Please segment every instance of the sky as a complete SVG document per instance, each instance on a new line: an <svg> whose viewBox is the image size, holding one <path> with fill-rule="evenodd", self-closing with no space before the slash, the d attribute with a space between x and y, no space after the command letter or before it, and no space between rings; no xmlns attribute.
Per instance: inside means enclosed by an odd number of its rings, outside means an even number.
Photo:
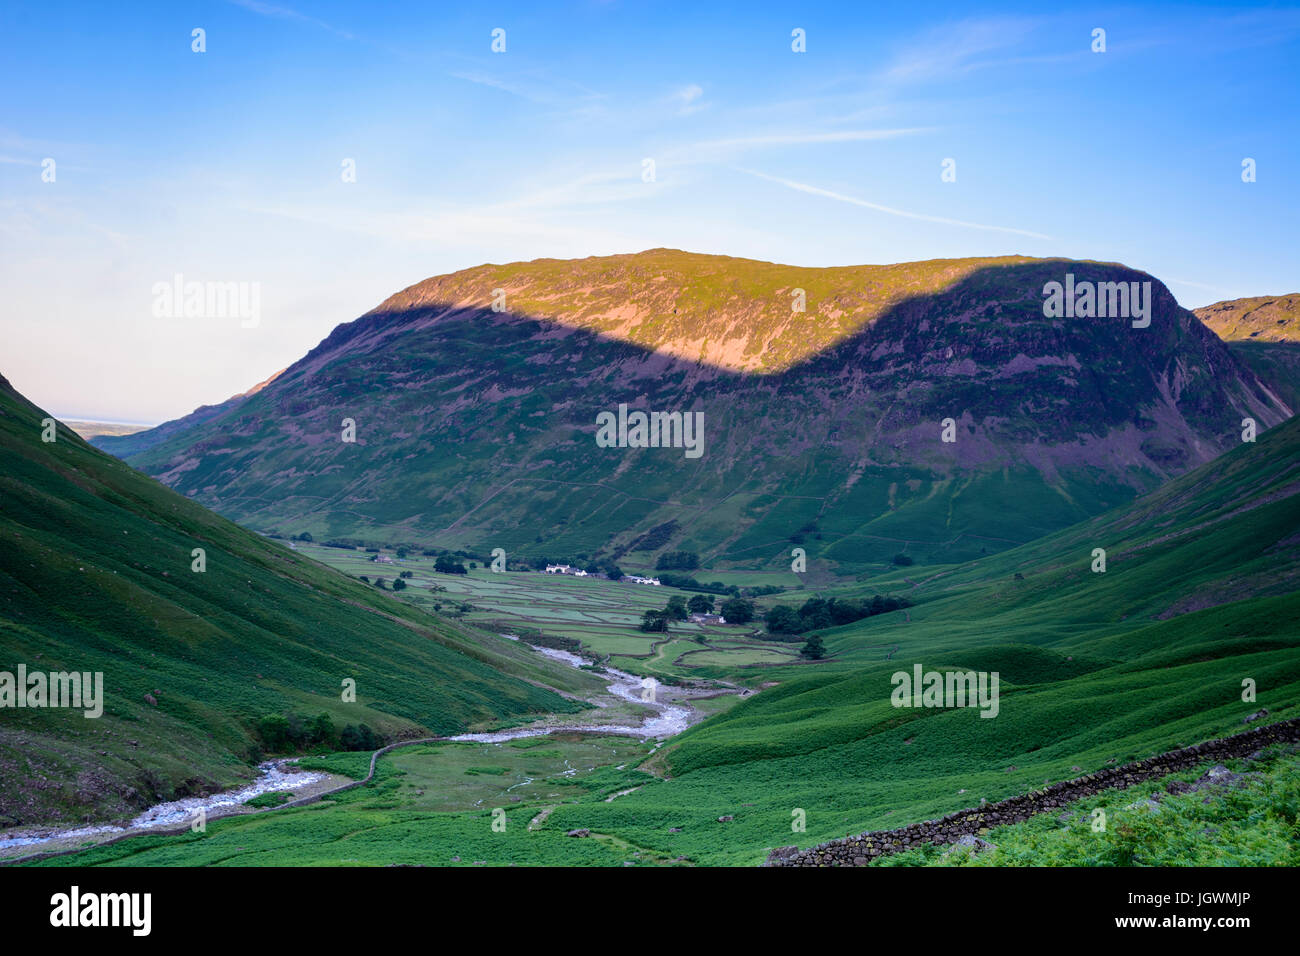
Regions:
<svg viewBox="0 0 1300 956"><path fill-rule="evenodd" d="M157 424L244 390L301 357L332 330L418 280L482 263L613 254L667 247L815 266L1009 254L1112 260L1152 272L1189 309L1222 299L1300 291L1295 232L1300 216L1300 7L1283 5L803 4L666 2L380 3L232 0L117 4L7 1L0 9L0 375L57 417ZM159 303L178 274L184 283L240 283L258 310L191 316ZM1245 159L1254 160L1254 182L1242 181Z"/></svg>

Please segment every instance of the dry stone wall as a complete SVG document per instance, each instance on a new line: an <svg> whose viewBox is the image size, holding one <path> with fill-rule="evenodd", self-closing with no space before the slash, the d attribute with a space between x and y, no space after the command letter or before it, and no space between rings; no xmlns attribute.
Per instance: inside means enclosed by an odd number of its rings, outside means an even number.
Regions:
<svg viewBox="0 0 1300 956"><path fill-rule="evenodd" d="M821 844L802 851L793 846L772 850L764 866L862 866L879 857L901 852L923 844L948 845L967 837L978 837L990 828L1021 822L1035 815L1056 809L1108 789L1121 789L1207 762L1248 756L1271 744L1300 742L1300 717L1165 753L1119 767L1109 768L981 807L958 811L936 820L915 823L899 829L869 832Z"/></svg>

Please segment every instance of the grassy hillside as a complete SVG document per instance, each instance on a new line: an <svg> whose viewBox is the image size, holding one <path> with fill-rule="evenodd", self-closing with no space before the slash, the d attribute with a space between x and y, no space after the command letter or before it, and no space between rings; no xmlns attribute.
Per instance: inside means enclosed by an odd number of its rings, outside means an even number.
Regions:
<svg viewBox="0 0 1300 956"><path fill-rule="evenodd" d="M42 413L0 381L0 670L103 671L105 715L89 720L78 711L17 709L0 712L0 825L102 818L251 776L252 721L269 714L330 714L336 726L364 723L385 735L448 733L472 725L576 708L568 699L542 685L578 690L587 678L567 668L554 667L508 642L441 621L250 533L92 448L60 424L55 442L42 442ZM357 703L341 701L343 679L356 680ZM194 548L206 550L206 571L192 571Z"/></svg>
<svg viewBox="0 0 1300 956"><path fill-rule="evenodd" d="M965 565L934 569L909 592L917 606L824 632L832 657L823 663L732 672L763 690L684 733L641 763L616 756L570 783L562 773L544 777L540 791L513 802L505 792L454 812L425 793L430 775L450 786L465 774L440 750L388 765L378 784L318 807L217 824L209 838L139 839L79 857L82 862L269 864L280 862L376 865L393 862L524 864L701 863L755 865L775 846L813 844L863 830L897 827L1245 728L1245 718L1266 708L1265 721L1300 716L1300 598L1294 580L1300 532L1300 421L1294 420L1140 500L1034 544ZM1277 772L1282 795L1249 793L1217 811L1171 805L1170 814L1203 826L1229 826L1228 857L1190 852L1176 840L1162 842L1119 812L1113 835L1088 843L1074 829L1052 838L1053 822L1025 824L1023 836L1000 835L1015 862L1115 862L1127 852L1143 863L1286 862L1287 827L1278 819L1278 800L1293 802L1294 772L1287 763ZM892 674L918 663L929 671L956 668L1000 672L1000 714L987 720L975 709L910 709L891 706ZM857 585L856 594L895 590L906 583L899 572ZM490 829L490 806L507 806L511 825L503 835ZM1091 572L1092 547L1107 548L1107 571ZM515 761L485 752L472 761L507 768ZM572 743L554 739L531 745L564 751ZM1245 679L1255 681L1257 699L1242 700ZM578 827L591 831L589 840L564 836ZM793 831L798 810L806 817L806 831Z"/></svg>
<svg viewBox="0 0 1300 956"><path fill-rule="evenodd" d="M512 556L648 558L664 550L695 550L712 567L778 568L797 543L824 574L882 568L902 551L920 563L948 563L1003 550L1121 504L1233 445L1245 414L1267 428L1288 412L1151 276L1115 264L1010 257L816 269L653 249L639 255L484 266L418 283L343 327L258 393L130 458L131 463L243 524L263 530L471 549L482 555L499 546ZM1151 327L1135 330L1126 318L1069 319L1044 316L1043 287L1070 274L1081 281L1151 282ZM705 442L698 458L677 449L597 447L596 416L624 403L634 410L703 413ZM806 293L806 312L791 311L794 289ZM345 418L356 426L356 442L341 440ZM505 290L504 312L492 310L494 290ZM952 419L954 442L941 441L943 420Z"/></svg>
<svg viewBox="0 0 1300 956"><path fill-rule="evenodd" d="M1261 296L1222 301L1194 310L1196 316L1225 341L1300 342L1300 293L1281 296Z"/></svg>

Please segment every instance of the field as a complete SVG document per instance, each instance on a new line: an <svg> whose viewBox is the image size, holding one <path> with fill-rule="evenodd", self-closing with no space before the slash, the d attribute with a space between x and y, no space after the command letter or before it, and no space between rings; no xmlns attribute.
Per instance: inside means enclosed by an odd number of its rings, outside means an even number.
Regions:
<svg viewBox="0 0 1300 956"><path fill-rule="evenodd" d="M520 628L580 641L585 654L632 673L664 678L711 678L725 675L740 681L757 680L762 665L796 663L799 645L760 640L761 623L716 626L674 621L668 634L648 634L637 630L645 610L660 609L676 594L688 599L696 593L669 587L616 582L601 578L527 572L494 573L480 566L463 575L435 573L434 558L412 554L400 559L391 549L379 552L392 563L373 562L369 553L292 541L292 548L352 576L383 577L390 583L402 570L413 573L400 597L416 605L492 631L508 634ZM773 575L710 575L736 586L771 582ZM782 576L792 590L786 601L804 601L797 574Z"/></svg>

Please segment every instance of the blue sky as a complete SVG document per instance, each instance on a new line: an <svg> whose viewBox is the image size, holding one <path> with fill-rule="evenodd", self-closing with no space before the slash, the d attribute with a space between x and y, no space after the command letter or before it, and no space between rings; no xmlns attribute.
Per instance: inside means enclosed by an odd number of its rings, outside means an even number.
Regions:
<svg viewBox="0 0 1300 956"><path fill-rule="evenodd" d="M609 254L665 246L815 266L1014 253L1123 261L1161 277L1185 306L1300 289L1295 233L1300 211L1300 8L1293 6L1087 6L915 4L433 3L211 1L191 3L5 3L0 24L0 374L60 417L159 422L244 389L300 357L333 328L424 277L486 262ZM259 283L261 320L155 318L152 287L180 272L187 280ZM807 53L791 52L793 28L806 30ZM1257 161L1257 182L1241 182L1243 158ZM206 53L191 52L192 29L206 30ZM493 28L506 30L506 52L491 52ZM1106 53L1091 51L1093 29L1106 30ZM945 158L956 160L956 182L940 181ZM55 182L41 182L44 159L55 159ZM342 182L343 160L355 160L356 182ZM643 159L655 160L655 182L642 181Z"/></svg>

